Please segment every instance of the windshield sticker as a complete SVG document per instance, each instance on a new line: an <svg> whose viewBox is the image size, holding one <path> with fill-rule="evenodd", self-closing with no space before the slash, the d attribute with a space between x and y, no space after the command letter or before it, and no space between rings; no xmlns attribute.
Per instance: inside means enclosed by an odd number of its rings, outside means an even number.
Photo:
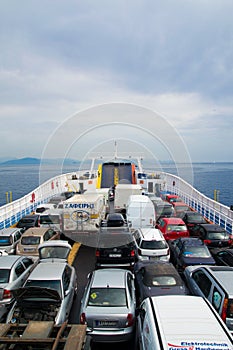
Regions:
<svg viewBox="0 0 233 350"><path fill-rule="evenodd" d="M233 348L233 346L229 344L225 343L211 342L181 342L180 345L176 345L174 344L168 343L168 349L171 350L222 350L232 350Z"/></svg>

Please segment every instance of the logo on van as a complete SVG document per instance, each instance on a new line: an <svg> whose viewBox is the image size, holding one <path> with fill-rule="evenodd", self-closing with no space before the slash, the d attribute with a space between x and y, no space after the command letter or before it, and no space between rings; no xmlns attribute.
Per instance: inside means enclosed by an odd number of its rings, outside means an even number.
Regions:
<svg viewBox="0 0 233 350"><path fill-rule="evenodd" d="M222 349L226 350L230 350L229 344L225 343L212 342L208 342L202 341L204 342L199 342L193 341L195 342L181 342L180 345L176 345L168 343L168 349L171 350L218 350Z"/></svg>
<svg viewBox="0 0 233 350"><path fill-rule="evenodd" d="M94 208L94 203L65 203L64 206L65 204L65 209L92 209Z"/></svg>
<svg viewBox="0 0 233 350"><path fill-rule="evenodd" d="M82 222L88 221L90 217L89 215L90 214L85 211L79 210L81 211L75 211L71 214L71 218L73 221L81 223Z"/></svg>

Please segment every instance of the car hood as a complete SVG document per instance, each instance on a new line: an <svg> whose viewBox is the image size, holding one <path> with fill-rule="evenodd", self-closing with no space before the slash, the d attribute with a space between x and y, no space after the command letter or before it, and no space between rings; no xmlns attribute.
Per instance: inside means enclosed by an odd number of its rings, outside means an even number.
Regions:
<svg viewBox="0 0 233 350"><path fill-rule="evenodd" d="M61 302L61 298L59 294L56 290L50 288L30 287L22 287L15 290L11 290L14 297L18 302L22 302L23 301L37 298L40 299L51 299L58 302Z"/></svg>

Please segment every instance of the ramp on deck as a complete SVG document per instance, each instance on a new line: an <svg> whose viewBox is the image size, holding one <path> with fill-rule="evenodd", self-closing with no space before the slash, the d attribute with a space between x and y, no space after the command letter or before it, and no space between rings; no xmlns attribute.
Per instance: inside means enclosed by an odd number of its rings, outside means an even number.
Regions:
<svg viewBox="0 0 233 350"><path fill-rule="evenodd" d="M118 184L119 183L128 183L130 184L135 183L134 179L135 175L134 165L128 162L111 162L107 163L103 163L102 167L101 188L108 188Z"/></svg>

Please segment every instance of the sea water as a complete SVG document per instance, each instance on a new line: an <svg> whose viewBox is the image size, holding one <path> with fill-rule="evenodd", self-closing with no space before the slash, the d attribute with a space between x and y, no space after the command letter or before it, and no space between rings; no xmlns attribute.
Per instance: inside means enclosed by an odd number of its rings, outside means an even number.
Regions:
<svg viewBox="0 0 233 350"><path fill-rule="evenodd" d="M38 165L28 165L6 166L0 165L0 206L4 205L10 199L12 194L12 199L15 200L29 193L39 186L42 177L44 181L59 174L52 165L45 165L42 170ZM193 179L193 184L196 189L214 200L214 191L216 191L219 202L220 202L228 206L233 205L233 163L192 163ZM166 165L163 170L177 175L175 166ZM71 166L64 168L60 172L71 172L77 170L74 167Z"/></svg>

